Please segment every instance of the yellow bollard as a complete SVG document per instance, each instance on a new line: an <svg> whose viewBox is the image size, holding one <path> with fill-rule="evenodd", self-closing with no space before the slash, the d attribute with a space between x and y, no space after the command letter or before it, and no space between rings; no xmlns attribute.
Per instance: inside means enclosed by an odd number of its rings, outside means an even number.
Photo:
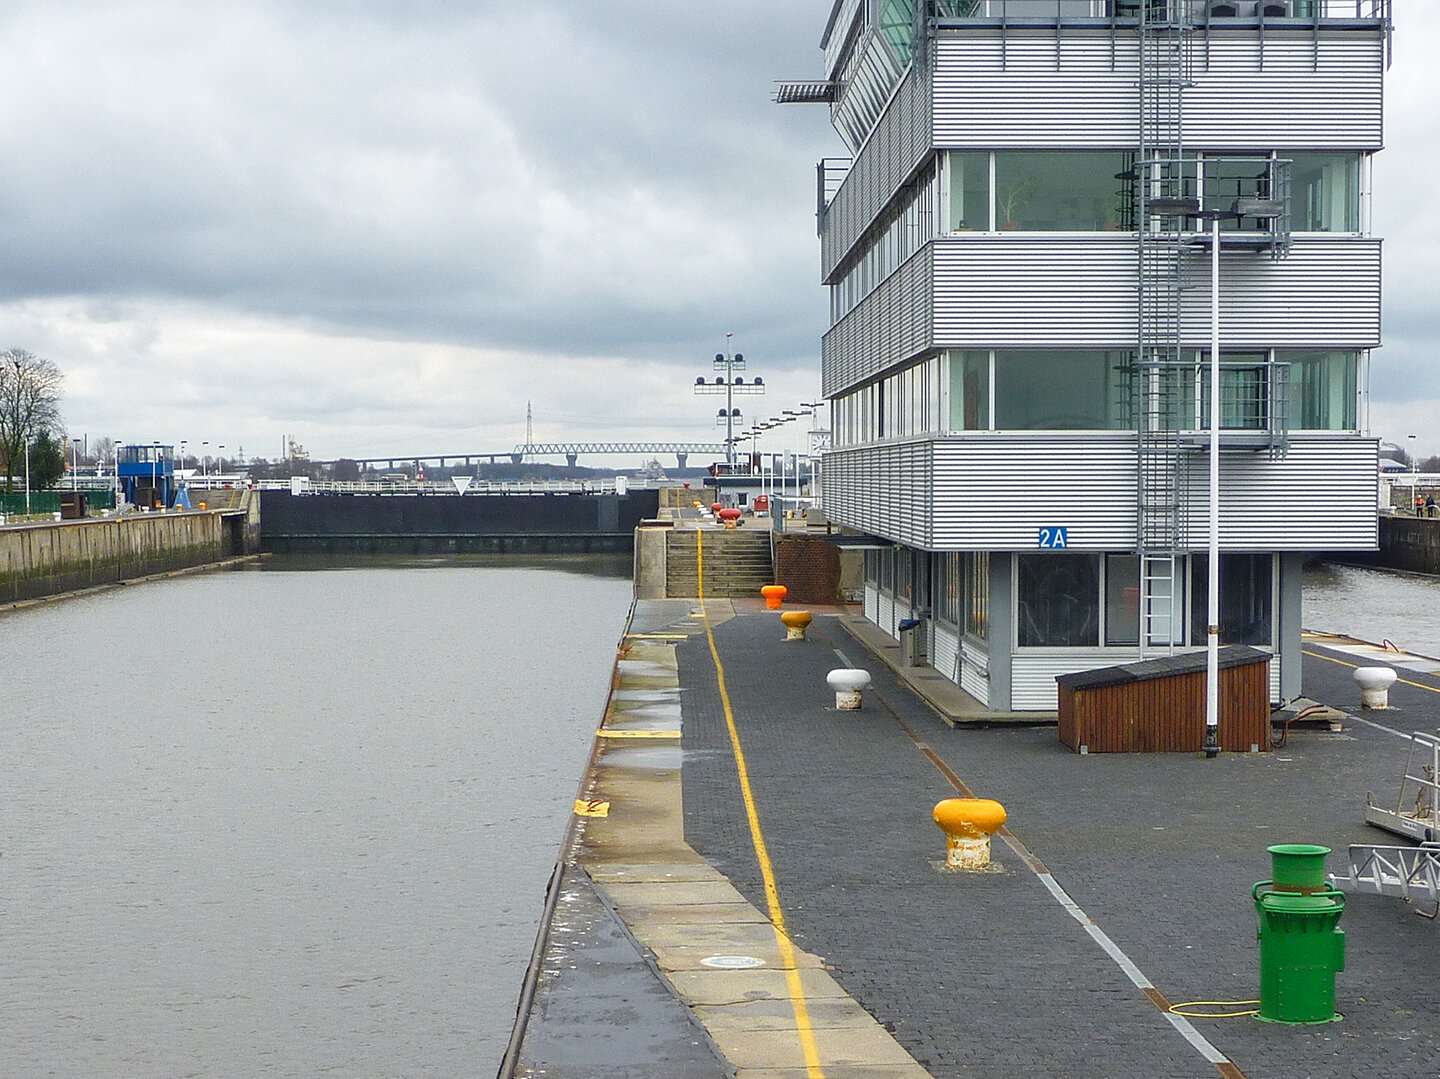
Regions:
<svg viewBox="0 0 1440 1079"><path fill-rule="evenodd" d="M806 629L812 620L812 615L807 611L792 610L782 612L780 619L787 629L786 641L805 640Z"/></svg>
<svg viewBox="0 0 1440 1079"><path fill-rule="evenodd" d="M781 608L782 601L788 590L785 585L771 584L762 587L760 591L765 600L768 609L777 610Z"/></svg>
<svg viewBox="0 0 1440 1079"><path fill-rule="evenodd" d="M934 821L947 835L947 868L966 870L986 870L990 865L991 836L1005 823L1008 814L1000 803L989 799L967 798L949 798L936 803L932 815Z"/></svg>

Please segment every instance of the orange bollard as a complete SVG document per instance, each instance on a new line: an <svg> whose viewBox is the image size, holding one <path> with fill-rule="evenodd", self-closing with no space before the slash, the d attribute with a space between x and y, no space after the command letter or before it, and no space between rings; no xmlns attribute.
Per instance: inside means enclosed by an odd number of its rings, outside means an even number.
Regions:
<svg viewBox="0 0 1440 1079"><path fill-rule="evenodd" d="M782 601L788 590L784 585L770 584L762 587L760 591L766 601L767 609L776 610L781 609Z"/></svg>

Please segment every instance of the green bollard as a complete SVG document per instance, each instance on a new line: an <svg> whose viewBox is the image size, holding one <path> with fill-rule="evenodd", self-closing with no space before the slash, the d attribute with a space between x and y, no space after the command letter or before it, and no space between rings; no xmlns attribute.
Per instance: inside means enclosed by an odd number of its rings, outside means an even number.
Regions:
<svg viewBox="0 0 1440 1079"><path fill-rule="evenodd" d="M1270 847L1273 880L1257 883L1251 890L1258 914L1261 968L1259 1020L1287 1024L1316 1024L1339 1020L1334 1004L1334 976L1344 968L1344 932L1337 927L1346 902L1343 894L1325 885L1324 860L1330 848L1304 844L1284 844Z"/></svg>

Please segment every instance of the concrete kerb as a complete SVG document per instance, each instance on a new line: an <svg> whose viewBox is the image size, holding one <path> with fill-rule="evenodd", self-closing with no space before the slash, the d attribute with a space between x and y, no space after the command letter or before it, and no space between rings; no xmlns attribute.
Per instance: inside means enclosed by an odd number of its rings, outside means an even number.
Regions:
<svg viewBox="0 0 1440 1079"><path fill-rule="evenodd" d="M638 601L617 659L612 693L580 794L585 805L605 805L605 815L578 817L566 858L583 870L644 952L647 960L742 1079L805 1073L807 1060L800 1027L813 1042L825 1074L923 1079L929 1074L826 972L822 958L791 946L794 966L789 968L774 925L717 870L702 859L684 840L680 756L668 734L681 726L674 637L705 632L695 605L671 600L660 606ZM706 613L713 624L733 618L733 608L724 603L706 603ZM527 1075L523 1046L514 1074ZM545 1023L544 1015L534 1011L528 1023ZM803 995L797 1020L796 985Z"/></svg>

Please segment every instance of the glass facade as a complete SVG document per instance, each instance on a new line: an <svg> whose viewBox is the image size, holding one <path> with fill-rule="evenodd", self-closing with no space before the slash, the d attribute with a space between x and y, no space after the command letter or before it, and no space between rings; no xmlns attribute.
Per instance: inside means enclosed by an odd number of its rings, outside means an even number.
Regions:
<svg viewBox="0 0 1440 1079"><path fill-rule="evenodd" d="M1126 170L1126 155L1119 152L1046 152L996 152L995 157L995 228L1001 231L1120 231L1127 197L1118 175Z"/></svg>
<svg viewBox="0 0 1440 1079"><path fill-rule="evenodd" d="M1126 154L1119 151L1061 151L1019 152L950 151L947 155L949 206L946 232L985 231L1120 231L1128 196L1119 175L1126 169Z"/></svg>
<svg viewBox="0 0 1440 1079"><path fill-rule="evenodd" d="M1314 153L1300 152L1284 154L1291 162L1292 226L1293 231L1355 232L1360 230L1360 155L1355 153Z"/></svg>
<svg viewBox="0 0 1440 1079"><path fill-rule="evenodd" d="M990 353L986 351L952 351L948 354L949 374L949 431L972 431L990 429Z"/></svg>
<svg viewBox="0 0 1440 1079"><path fill-rule="evenodd" d="M1129 428L1125 374L1129 352L1045 350L996 352L994 382L994 428L1001 430L1109 430Z"/></svg>
<svg viewBox="0 0 1440 1079"><path fill-rule="evenodd" d="M1357 430L1359 356L1351 351L1281 351L1276 352L1276 361L1290 364L1291 428L1301 430Z"/></svg>
<svg viewBox="0 0 1440 1079"><path fill-rule="evenodd" d="M1100 638L1100 560L1098 556L1082 554L1018 554L1016 558L1017 642L1020 647L1071 647L1098 646Z"/></svg>
<svg viewBox="0 0 1440 1079"><path fill-rule="evenodd" d="M1236 644L1269 647L1273 642L1273 557L1267 554L1221 554L1219 640L1222 645ZM1191 643L1198 646L1207 642L1206 624L1208 613L1208 556L1194 554L1191 558Z"/></svg>
<svg viewBox="0 0 1440 1079"><path fill-rule="evenodd" d="M990 154L986 152L963 152L951 151L947 160L949 196L948 232L971 231L989 231L991 218L990 195Z"/></svg>

